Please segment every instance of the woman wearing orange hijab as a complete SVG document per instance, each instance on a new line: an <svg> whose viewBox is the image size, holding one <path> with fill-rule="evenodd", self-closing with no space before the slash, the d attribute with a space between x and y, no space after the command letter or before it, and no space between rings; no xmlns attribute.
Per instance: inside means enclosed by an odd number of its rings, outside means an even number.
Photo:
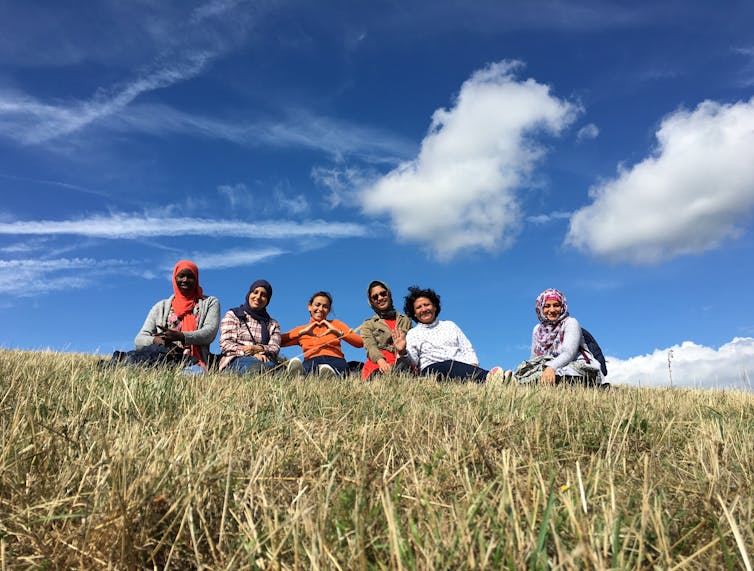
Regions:
<svg viewBox="0 0 754 571"><path fill-rule="evenodd" d="M164 346L187 358L192 356L200 366L206 371L210 345L217 335L220 321L220 305L218 299L212 296L205 296L199 282L199 272L195 263L184 259L174 266L172 282L174 295L155 304L150 311L140 331L135 338L136 351L156 346Z"/></svg>

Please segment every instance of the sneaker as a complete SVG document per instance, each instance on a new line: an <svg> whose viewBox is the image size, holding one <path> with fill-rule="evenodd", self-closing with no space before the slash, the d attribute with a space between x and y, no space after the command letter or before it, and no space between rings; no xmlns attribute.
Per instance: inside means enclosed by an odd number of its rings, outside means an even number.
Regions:
<svg viewBox="0 0 754 571"><path fill-rule="evenodd" d="M321 364L318 368L318 374L323 377L336 377L339 375L336 371L332 366L325 364Z"/></svg>
<svg viewBox="0 0 754 571"><path fill-rule="evenodd" d="M487 374L485 379L487 383L493 383L497 384L503 382L505 375L505 371L501 367L497 366L489 370Z"/></svg>
<svg viewBox="0 0 754 571"><path fill-rule="evenodd" d="M292 358L287 361L286 366L286 372L291 376L302 376L304 373L304 369L303 364L301 360L297 358Z"/></svg>

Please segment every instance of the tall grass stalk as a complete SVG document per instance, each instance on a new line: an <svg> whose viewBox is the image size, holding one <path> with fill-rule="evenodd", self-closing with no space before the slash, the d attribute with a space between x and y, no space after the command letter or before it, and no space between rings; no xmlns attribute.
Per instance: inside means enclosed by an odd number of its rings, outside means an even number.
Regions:
<svg viewBox="0 0 754 571"><path fill-rule="evenodd" d="M354 379L323 381L279 377L183 376L173 371L99 370L93 356L0 351L0 569L30 568L205 569L648 569L751 569L754 534L754 395L745 392L623 388L609 392L572 388L443 384L397 376L369 383Z"/></svg>

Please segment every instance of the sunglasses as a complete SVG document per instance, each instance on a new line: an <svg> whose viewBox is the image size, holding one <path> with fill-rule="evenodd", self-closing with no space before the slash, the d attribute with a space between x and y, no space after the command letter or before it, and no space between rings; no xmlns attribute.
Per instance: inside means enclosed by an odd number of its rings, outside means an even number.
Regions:
<svg viewBox="0 0 754 571"><path fill-rule="evenodd" d="M370 298L372 301L376 301L381 298L384 297L388 297L389 295L388 291L384 290L383 291L377 292L376 293L371 295Z"/></svg>

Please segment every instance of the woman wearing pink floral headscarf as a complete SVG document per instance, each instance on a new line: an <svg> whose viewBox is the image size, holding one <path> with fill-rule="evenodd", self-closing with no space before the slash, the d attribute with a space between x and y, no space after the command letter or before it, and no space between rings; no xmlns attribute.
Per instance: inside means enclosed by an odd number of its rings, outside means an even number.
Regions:
<svg viewBox="0 0 754 571"><path fill-rule="evenodd" d="M587 347L579 322L569 315L567 301L565 295L557 289L547 289L538 296L534 306L539 323L534 327L532 335L531 358L518 366L514 376L521 382L537 382L547 385L553 385L560 382L582 383L589 385L601 384L600 364Z"/></svg>

